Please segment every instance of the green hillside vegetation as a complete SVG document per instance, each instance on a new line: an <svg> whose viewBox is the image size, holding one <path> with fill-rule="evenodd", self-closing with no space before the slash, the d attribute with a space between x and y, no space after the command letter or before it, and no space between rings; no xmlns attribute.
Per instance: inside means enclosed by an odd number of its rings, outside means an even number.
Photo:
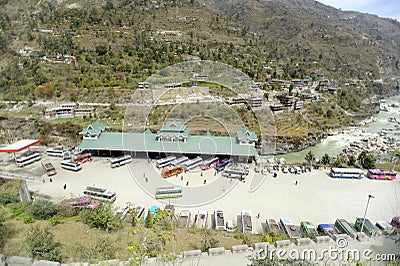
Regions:
<svg viewBox="0 0 400 266"><path fill-rule="evenodd" d="M167 1L123 0L95 1L0 1L0 100L11 101L26 101L17 112L9 112L12 104L1 104L0 115L11 122L1 122L3 127L20 123L36 125L34 129L16 133L29 137L44 137L44 144L64 141L58 135L49 137L37 127L48 122L41 122L44 108L31 107L38 101L94 103L111 103L110 107L98 107L93 116L67 120L75 127L66 134L75 132L93 120L99 119L117 130L121 130L125 108L122 104L129 102L139 83L165 67L188 60L198 59L218 61L239 69L256 81L262 83L267 94L276 89L263 83L273 78L290 80L312 74L313 82L324 78L333 79L342 87L345 82L352 81L357 83L358 89L345 89L333 97L321 89L321 93L330 101L326 106L307 105L302 118L291 119L288 126L286 118L277 117L278 133L286 138L291 131L297 136L305 136L331 128L348 124L353 118L348 114L355 112L365 113L367 106L359 103L364 99L375 94L393 92L396 85L390 78L399 76L399 36L400 28L398 22L373 16L351 12L344 12L307 0L243 1L239 0L221 1L187 1L183 0ZM169 107L156 107L151 115L149 128L156 130L165 117ZM222 97L235 96L231 92L217 85L203 84L208 86L212 95ZM248 127L258 132L253 113L239 112ZM0 141L7 142L14 132L3 132ZM64 121L57 120L49 123L55 128L63 126ZM381 85L375 85L372 80L382 78L386 81ZM35 122L27 122L22 119L27 117ZM215 134L224 134L222 130L217 129ZM297 114L289 114L287 118L294 118Z"/></svg>

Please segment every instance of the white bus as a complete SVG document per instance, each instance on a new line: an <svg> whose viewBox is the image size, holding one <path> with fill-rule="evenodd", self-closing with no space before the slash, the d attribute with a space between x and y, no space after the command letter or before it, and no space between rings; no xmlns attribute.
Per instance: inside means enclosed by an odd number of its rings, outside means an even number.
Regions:
<svg viewBox="0 0 400 266"><path fill-rule="evenodd" d="M74 162L73 162L69 160L63 160L65 161L61 161L61 167L68 170L77 171L81 170L82 168L81 164Z"/></svg>
<svg viewBox="0 0 400 266"><path fill-rule="evenodd" d="M189 160L188 157L184 156L182 157L180 157L170 162L171 165L176 166L180 165Z"/></svg>
<svg viewBox="0 0 400 266"><path fill-rule="evenodd" d="M132 161L132 159L131 155L122 155L124 156L117 157L112 159L111 162L111 168L119 167L120 166L131 163Z"/></svg>
<svg viewBox="0 0 400 266"><path fill-rule="evenodd" d="M63 157L64 153L64 151L63 147L56 147L54 148L48 148L46 151L46 152L48 156Z"/></svg>
<svg viewBox="0 0 400 266"><path fill-rule="evenodd" d="M116 196L115 192L110 191L102 188L87 186L84 191L84 194L89 197L94 199L106 201L110 202L114 202L116 200Z"/></svg>
<svg viewBox="0 0 400 266"><path fill-rule="evenodd" d="M189 170L193 169L198 166L202 164L202 160L203 161L201 157L197 157L188 161L184 162L184 166L185 170Z"/></svg>
<svg viewBox="0 0 400 266"><path fill-rule="evenodd" d="M172 161L173 161L177 158L174 156L168 156L170 157L163 158L156 161L156 166L159 168L163 168L170 165Z"/></svg>
<svg viewBox="0 0 400 266"><path fill-rule="evenodd" d="M353 178L360 179L364 177L364 173L363 170L356 168L332 168L330 174L331 177L334 178Z"/></svg>
<svg viewBox="0 0 400 266"><path fill-rule="evenodd" d="M28 152L23 154L19 157L15 158L15 162L18 167L22 167L32 163L41 159L41 156L39 152Z"/></svg>

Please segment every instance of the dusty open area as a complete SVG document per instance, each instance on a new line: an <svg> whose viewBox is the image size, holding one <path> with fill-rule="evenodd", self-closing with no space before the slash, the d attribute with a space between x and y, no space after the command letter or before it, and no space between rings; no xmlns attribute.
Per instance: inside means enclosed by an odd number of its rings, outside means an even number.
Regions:
<svg viewBox="0 0 400 266"><path fill-rule="evenodd" d="M329 169L316 170L298 175L279 173L275 179L270 173L261 182L257 189L251 194L252 178L259 178L250 166L250 173L244 182L226 179L212 170L183 173L183 181L180 176L163 180L154 164L142 159L135 159L130 165L112 169L107 158L96 158L92 161L84 164L82 171L74 172L61 169L58 158L50 157L57 170L57 175L53 176L51 183L38 162L18 170L14 165L7 166L4 171L20 172L24 175L30 175L35 178L27 182L29 189L37 195L47 195L54 200L59 200L73 196L82 195L85 186L92 185L115 191L117 195L116 206L123 206L128 202L137 205L143 205L147 208L153 205L164 205L169 202L176 205L178 212L183 209L191 210L193 218L198 209L205 209L211 213L216 209L223 209L227 218L235 221L242 210L247 210L253 212L253 220L256 232L261 233L261 222L265 222L266 218L290 217L297 225L303 220L311 220L314 224L323 223L332 223L338 218L343 218L353 223L356 217L363 217L369 193L376 197L370 202L367 215L371 221L384 220L388 221L394 216L400 214L400 184L399 179L392 181L371 180L366 177L360 180L334 179L328 176ZM154 199L154 189L169 183L183 186L184 197L180 199L172 199L168 202ZM259 220L254 216L260 212ZM145 181L144 174L149 179ZM299 185L294 185L297 180ZM204 186L204 180L208 180ZM65 183L67 188L63 189Z"/></svg>

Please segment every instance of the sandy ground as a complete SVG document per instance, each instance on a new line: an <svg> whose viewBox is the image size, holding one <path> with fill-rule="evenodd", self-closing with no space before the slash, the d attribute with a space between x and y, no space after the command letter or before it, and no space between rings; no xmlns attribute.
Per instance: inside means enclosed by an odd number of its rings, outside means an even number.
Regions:
<svg viewBox="0 0 400 266"><path fill-rule="evenodd" d="M208 170L203 173L199 170L167 179L162 179L159 170L155 168L154 163L150 163L146 160L135 159L130 165L112 169L107 158L96 158L92 161L84 164L82 171L76 172L61 169L60 164L61 158L43 156L44 159L48 158L55 166L58 172L50 182L38 162L19 170L13 165L9 165L3 170L15 172L22 171L27 175L32 172L35 176L35 180L27 182L29 189L39 195L48 195L55 200L82 195L84 188L89 185L105 188L115 191L117 195L116 206L123 206L128 202L138 205L143 205L147 208L153 205L163 206L169 202L177 206L177 211L184 209L192 210L192 220L195 213L200 209L208 210L210 214L216 209L223 209L227 219L232 219L236 223L241 211L252 211L255 232L262 233L261 223L265 222L265 218L273 218L290 217L297 225L303 220L309 220L315 224L324 223L334 223L337 218L343 218L353 223L356 217L363 217L369 193L374 196L369 205L367 216L372 222L380 220L390 221L393 216L400 214L400 185L399 178L394 181L382 181L365 178L360 180L340 179L330 178L327 174L329 170L317 170L299 175L278 173L277 178L273 178L270 174L260 181L260 176L254 175L252 168L245 182L231 180L215 174L215 170ZM183 186L184 198L161 202L154 199L154 192L156 187L161 187L174 184ZM257 179L260 183L257 189L253 192L252 178ZM260 218L255 217L260 212ZM297 180L299 185L294 185ZM206 179L207 185L203 184ZM67 188L63 189L65 183ZM6 161L3 156L3 163Z"/></svg>
<svg viewBox="0 0 400 266"><path fill-rule="evenodd" d="M393 216L400 214L400 178L394 181L382 181L365 178L360 180L340 179L333 179L328 176L329 169L317 170L298 175L278 173L276 179L270 174L265 177L254 172L252 166L249 175L244 182L224 178L213 170L202 171L198 170L166 179L161 178L160 170L146 160L135 159L130 165L112 169L108 158L97 158L84 164L82 171L76 172L61 169L60 158L48 157L44 154L41 158L50 160L56 168L58 174L52 177L51 183L38 161L24 168L18 168L13 164L9 155L0 154L1 174L10 173L33 177L33 179L27 181L29 189L38 196L46 196L55 201L82 195L84 188L89 185L106 188L116 192L117 196L115 206L125 206L128 202L137 205L142 205L148 208L153 205L163 206L167 203L175 204L178 212L183 209L189 209L192 214L192 223L195 214L200 209L208 210L210 214L216 209L223 209L227 219L233 219L236 226L242 210L252 211L255 233L262 233L262 224L268 218L290 217L297 225L303 220L309 220L315 224L324 223L334 223L337 218L343 218L353 223L356 217L363 217L369 193L374 196L369 205L367 216L373 223L379 220L389 221ZM350 239L348 248L361 250L372 249L375 253L398 254L398 245L394 244L394 240L387 237L381 236L368 238L362 242ZM239 254L197 258L179 263L183 265L220 265L227 262L233 265L245 265L248 261L246 256L252 254L247 252ZM155 187L178 185L183 187L184 197L167 201L154 200ZM285 250L311 248L319 252L326 246L314 244L303 248L293 245ZM325 248L335 247L335 242L331 241ZM330 260L331 265L340 264ZM374 265L385 265L375 261ZM210 218L207 225L211 227ZM255 217L260 212L260 218Z"/></svg>

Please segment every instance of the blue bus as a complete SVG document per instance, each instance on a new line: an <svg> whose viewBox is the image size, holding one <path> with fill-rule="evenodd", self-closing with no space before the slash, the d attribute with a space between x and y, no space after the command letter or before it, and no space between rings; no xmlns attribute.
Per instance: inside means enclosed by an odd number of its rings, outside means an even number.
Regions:
<svg viewBox="0 0 400 266"><path fill-rule="evenodd" d="M225 167L226 166L231 163L233 163L233 159L224 159L217 164L215 169L217 170L215 171L219 171L218 172L224 169Z"/></svg>
<svg viewBox="0 0 400 266"><path fill-rule="evenodd" d="M329 175L333 178L353 178L360 179L364 177L364 173L363 170L356 168L332 168L330 173Z"/></svg>

